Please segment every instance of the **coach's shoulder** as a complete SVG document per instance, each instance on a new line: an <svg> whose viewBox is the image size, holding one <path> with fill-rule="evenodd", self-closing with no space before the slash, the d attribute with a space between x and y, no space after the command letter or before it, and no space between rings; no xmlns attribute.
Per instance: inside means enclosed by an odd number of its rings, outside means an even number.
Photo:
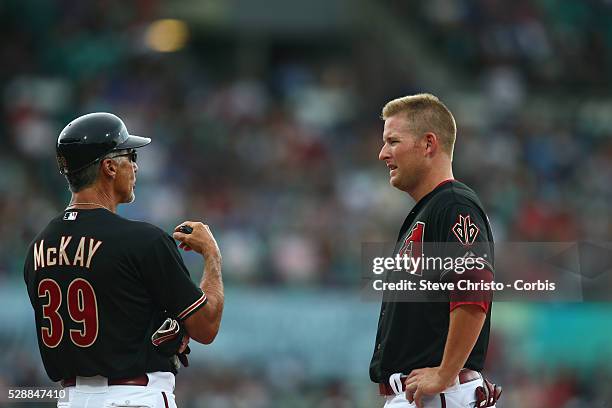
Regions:
<svg viewBox="0 0 612 408"><path fill-rule="evenodd" d="M143 233L147 233L148 235L155 236L163 236L168 235L164 230L157 226L153 224L143 221L130 220L131 227L136 231Z"/></svg>
<svg viewBox="0 0 612 408"><path fill-rule="evenodd" d="M148 240L162 239L170 236L166 232L157 226L147 222L122 218L120 222L121 225L117 227L119 231L131 237L137 236L141 239L145 238Z"/></svg>

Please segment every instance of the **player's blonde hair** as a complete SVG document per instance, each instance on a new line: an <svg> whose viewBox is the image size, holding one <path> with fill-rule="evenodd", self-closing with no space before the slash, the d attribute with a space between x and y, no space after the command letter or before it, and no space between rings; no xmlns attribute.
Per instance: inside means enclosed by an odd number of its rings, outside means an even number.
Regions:
<svg viewBox="0 0 612 408"><path fill-rule="evenodd" d="M409 129L417 135L423 134L427 132L432 132L438 136L442 150L448 154L452 160L454 144L456 139L456 122L450 110L434 95L427 93L412 95L399 98L390 101L382 108L382 119L385 120L398 114L405 115L405 118L409 119L408 123Z"/></svg>

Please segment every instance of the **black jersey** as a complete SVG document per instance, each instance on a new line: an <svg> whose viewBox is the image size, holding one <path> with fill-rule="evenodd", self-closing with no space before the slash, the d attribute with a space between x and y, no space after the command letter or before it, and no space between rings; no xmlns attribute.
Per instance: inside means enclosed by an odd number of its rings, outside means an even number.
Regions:
<svg viewBox="0 0 612 408"><path fill-rule="evenodd" d="M159 354L151 343L151 336L168 314L182 321L206 303L206 296L191 280L173 239L161 229L147 223L128 220L104 209L68 209L51 221L29 246L24 268L24 276L31 303L34 309L40 351L47 374L54 381L81 376L101 375L108 378L130 378L147 372L173 371L171 360Z"/></svg>
<svg viewBox="0 0 612 408"><path fill-rule="evenodd" d="M486 261L486 272L492 276L494 259L493 238L488 219L476 194L466 185L452 179L441 184L417 203L404 221L399 234L394 255L405 253L408 248L412 250L427 247L430 251L433 246L443 248L444 254L436 254L452 257L462 257L470 251L470 256L477 256ZM375 347L370 366L370 376L373 382L387 383L390 375L397 373L409 374L415 368L434 367L441 364L448 332L450 309L452 298L447 292L441 300L413 302L387 300L382 302ZM478 371L482 370L488 345L491 311L489 306L485 322L476 344L468 358L465 367ZM441 269L432 272L437 275L432 279L442 282L453 279L448 270ZM465 278L470 279L469 273L465 273ZM419 279L416 274L410 278ZM420 256L414 253L410 256Z"/></svg>

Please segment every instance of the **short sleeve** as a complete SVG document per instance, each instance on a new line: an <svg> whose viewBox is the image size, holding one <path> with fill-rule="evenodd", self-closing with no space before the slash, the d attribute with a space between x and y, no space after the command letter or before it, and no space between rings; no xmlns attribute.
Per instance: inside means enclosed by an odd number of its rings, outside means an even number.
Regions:
<svg viewBox="0 0 612 408"><path fill-rule="evenodd" d="M493 242L490 236L488 222L481 209L473 205L461 204L455 204L445 209L440 218L440 226L438 246L440 255L449 262L444 262L445 268L441 271L440 280L455 283L455 290L450 291L451 310L463 304L476 304L482 306L486 313L493 294L485 284L493 282L494 275L493 258Z"/></svg>
<svg viewBox="0 0 612 408"><path fill-rule="evenodd" d="M147 250L145 255L142 273L147 287L151 292L154 299L159 305L171 315L180 320L184 320L208 302L205 294L192 281L185 265L174 241L170 236L164 233L158 236Z"/></svg>

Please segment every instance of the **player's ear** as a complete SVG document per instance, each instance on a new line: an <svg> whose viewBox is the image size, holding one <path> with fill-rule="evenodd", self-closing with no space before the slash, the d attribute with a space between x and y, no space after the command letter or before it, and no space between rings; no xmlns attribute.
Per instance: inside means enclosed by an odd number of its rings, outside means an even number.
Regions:
<svg viewBox="0 0 612 408"><path fill-rule="evenodd" d="M423 138L425 146L425 155L429 157L433 156L436 152L438 148L439 143L438 138L436 134L432 132L428 132L426 133L425 133Z"/></svg>

